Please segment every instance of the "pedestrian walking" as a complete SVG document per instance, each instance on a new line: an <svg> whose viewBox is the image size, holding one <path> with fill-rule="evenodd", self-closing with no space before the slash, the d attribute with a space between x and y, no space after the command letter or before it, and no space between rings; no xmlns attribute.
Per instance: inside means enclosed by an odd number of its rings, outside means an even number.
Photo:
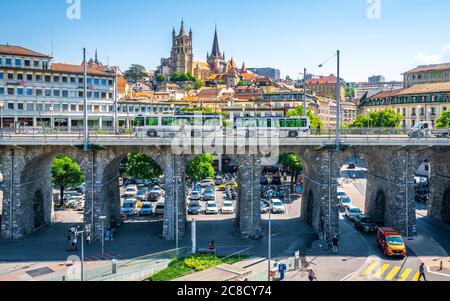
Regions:
<svg viewBox="0 0 450 301"><path fill-rule="evenodd" d="M424 263L421 263L419 267L419 272L420 274L418 280L419 282L422 277L423 277L425 282L426 281L427 281L425 273L425 267Z"/></svg>
<svg viewBox="0 0 450 301"><path fill-rule="evenodd" d="M310 281L316 281L317 279L316 275L313 269L311 267L308 271L308 277Z"/></svg>
<svg viewBox="0 0 450 301"><path fill-rule="evenodd" d="M321 126L320 121L317 125L316 130L316 135L321 135Z"/></svg>
<svg viewBox="0 0 450 301"><path fill-rule="evenodd" d="M211 254L215 254L216 250L216 246L214 240L212 240L209 244L208 248Z"/></svg>
<svg viewBox="0 0 450 301"><path fill-rule="evenodd" d="M332 246L333 254L337 254L338 253L338 249L339 241L337 236L334 236L332 239Z"/></svg>

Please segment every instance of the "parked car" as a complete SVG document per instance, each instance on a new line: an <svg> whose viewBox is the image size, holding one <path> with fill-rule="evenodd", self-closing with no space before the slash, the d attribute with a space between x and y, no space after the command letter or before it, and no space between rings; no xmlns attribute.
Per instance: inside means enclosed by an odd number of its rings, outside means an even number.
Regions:
<svg viewBox="0 0 450 301"><path fill-rule="evenodd" d="M82 201L80 201L74 205L74 210L77 211L82 211L84 210L85 202L83 199Z"/></svg>
<svg viewBox="0 0 450 301"><path fill-rule="evenodd" d="M137 186L135 185L131 185L127 186L124 193L125 197L133 197L138 193Z"/></svg>
<svg viewBox="0 0 450 301"><path fill-rule="evenodd" d="M202 188L204 188L208 186L214 185L214 183L212 179L205 179L201 181L200 184Z"/></svg>
<svg viewBox="0 0 450 301"><path fill-rule="evenodd" d="M71 196L64 200L64 206L70 208L74 208L84 200L75 196Z"/></svg>
<svg viewBox="0 0 450 301"><path fill-rule="evenodd" d="M337 198L339 199L341 197L347 196L346 192L344 191L342 187L338 187L337 190Z"/></svg>
<svg viewBox="0 0 450 301"><path fill-rule="evenodd" d="M224 179L220 176L216 177L215 182L216 187L218 185L220 185L224 183Z"/></svg>
<svg viewBox="0 0 450 301"><path fill-rule="evenodd" d="M272 213L276 214L279 213L284 214L286 212L286 208L284 203L280 200L278 199L272 199L271 201Z"/></svg>
<svg viewBox="0 0 450 301"><path fill-rule="evenodd" d="M213 188L206 188L203 194L203 201L215 201L215 192Z"/></svg>
<svg viewBox="0 0 450 301"><path fill-rule="evenodd" d="M192 191L189 195L189 200L192 201L200 201L201 199L201 193L198 191Z"/></svg>
<svg viewBox="0 0 450 301"><path fill-rule="evenodd" d="M350 221L354 221L356 217L357 216L363 213L361 211L358 207L350 205L351 206L345 207L345 215Z"/></svg>
<svg viewBox="0 0 450 301"><path fill-rule="evenodd" d="M339 198L339 205L344 208L349 207L351 204L352 206L352 201L348 196L344 196Z"/></svg>
<svg viewBox="0 0 450 301"><path fill-rule="evenodd" d="M282 184L281 180L281 176L273 176L270 184L273 185L280 185Z"/></svg>
<svg viewBox="0 0 450 301"><path fill-rule="evenodd" d="M138 200L146 201L148 197L148 193L147 190L142 189L137 193L136 198Z"/></svg>
<svg viewBox="0 0 450 301"><path fill-rule="evenodd" d="M205 214L219 214L219 210L217 204L214 202L209 201L206 205Z"/></svg>
<svg viewBox="0 0 450 301"><path fill-rule="evenodd" d="M377 245L381 250L385 256L398 256L405 257L407 256L407 252L405 243L401 235L395 230L391 228L384 227L380 227L377 231Z"/></svg>
<svg viewBox="0 0 450 301"><path fill-rule="evenodd" d="M164 215L165 199L163 198L161 198L157 203L155 207L154 214L155 216L160 215Z"/></svg>
<svg viewBox="0 0 450 301"><path fill-rule="evenodd" d="M193 215L197 215L201 213L201 207L199 202L197 201L193 201L189 204L188 209L188 214Z"/></svg>
<svg viewBox="0 0 450 301"><path fill-rule="evenodd" d="M142 202L142 204L138 211L138 214L141 215L151 215L153 212L153 207L151 202Z"/></svg>
<svg viewBox="0 0 450 301"><path fill-rule="evenodd" d="M140 179L136 179L136 184L139 185L144 185L144 180Z"/></svg>
<svg viewBox="0 0 450 301"><path fill-rule="evenodd" d="M370 216L362 214L359 215L354 218L355 224L355 228L359 229L366 233L375 232L377 231L377 226Z"/></svg>
<svg viewBox="0 0 450 301"><path fill-rule="evenodd" d="M230 201L225 201L224 203L223 201L222 207L220 211L223 214L234 214L235 212L235 210L232 202Z"/></svg>
<svg viewBox="0 0 450 301"><path fill-rule="evenodd" d="M269 206L265 203L262 201L260 201L260 210L261 214L264 214L269 212Z"/></svg>
<svg viewBox="0 0 450 301"><path fill-rule="evenodd" d="M134 215L136 212L136 200L134 199L126 199L122 205L121 211L123 215L129 216Z"/></svg>

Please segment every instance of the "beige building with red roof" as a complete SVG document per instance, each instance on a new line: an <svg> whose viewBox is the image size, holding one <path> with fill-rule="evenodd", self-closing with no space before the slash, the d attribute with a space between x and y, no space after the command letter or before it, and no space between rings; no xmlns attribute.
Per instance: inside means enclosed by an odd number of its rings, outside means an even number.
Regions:
<svg viewBox="0 0 450 301"><path fill-rule="evenodd" d="M0 45L0 107L3 117L0 123L4 127L35 126L71 128L82 128L83 124L84 81L83 77L84 69L82 64L52 63L52 57L20 46ZM112 127L113 115L115 76L115 71L113 67L101 65L96 57L95 61L91 59L87 66L87 91L89 124L94 127Z"/></svg>
<svg viewBox="0 0 450 301"><path fill-rule="evenodd" d="M415 85L420 84L442 83L446 82L450 82L450 63L446 63L442 64L438 64L428 65L419 66L413 69L408 71L403 74L404 78L404 87L409 88Z"/></svg>

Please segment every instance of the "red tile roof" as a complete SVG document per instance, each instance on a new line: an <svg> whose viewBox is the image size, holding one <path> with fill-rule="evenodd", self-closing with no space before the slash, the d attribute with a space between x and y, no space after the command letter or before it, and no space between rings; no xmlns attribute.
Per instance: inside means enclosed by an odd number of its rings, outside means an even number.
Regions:
<svg viewBox="0 0 450 301"><path fill-rule="evenodd" d="M312 85L319 84L336 84L337 80L337 79L334 75L331 75L327 76L319 76L321 77L311 79L307 81L307 85L309 85L314 84Z"/></svg>
<svg viewBox="0 0 450 301"><path fill-rule="evenodd" d="M58 63L55 63L51 65L51 69L52 71L61 72L84 74L84 69L83 65L74 65ZM114 76L114 73L111 68L111 72L106 72L104 68L95 69L87 65L87 73L91 75L93 75Z"/></svg>
<svg viewBox="0 0 450 301"><path fill-rule="evenodd" d="M439 64L427 65L419 66L411 70L404 73L402 74L406 75L414 73L423 72L435 71L450 70L450 63L445 63L443 64Z"/></svg>
<svg viewBox="0 0 450 301"><path fill-rule="evenodd" d="M396 96L405 89L401 88L403 89L396 89L387 91L383 91L370 97L370 99L376 99L389 97Z"/></svg>
<svg viewBox="0 0 450 301"><path fill-rule="evenodd" d="M1 45L0 46L0 54L17 55L28 56L46 58L50 58L50 56L39 53L25 48L19 46Z"/></svg>

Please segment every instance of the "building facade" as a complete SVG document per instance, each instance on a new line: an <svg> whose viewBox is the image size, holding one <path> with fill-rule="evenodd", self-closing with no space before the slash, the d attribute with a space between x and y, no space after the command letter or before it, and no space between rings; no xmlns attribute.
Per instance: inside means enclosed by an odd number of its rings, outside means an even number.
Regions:
<svg viewBox="0 0 450 301"><path fill-rule="evenodd" d="M83 110L84 94L83 65L73 65L52 63L52 57L17 46L0 45L0 94L1 124L2 128L9 128L22 126L47 127L58 127L79 128L83 127ZM114 68L95 64L92 59L87 66L87 72L88 122L91 127L109 127L113 125L113 114L115 75Z"/></svg>
<svg viewBox="0 0 450 301"><path fill-rule="evenodd" d="M410 88L383 92L361 101L359 106L361 114L366 114L370 112L392 108L398 113L403 116L402 127L413 127L417 122L424 121L430 121L434 125L444 110L450 109L450 82L448 83L440 83L416 85Z"/></svg>
<svg viewBox="0 0 450 301"><path fill-rule="evenodd" d="M187 73L188 72L193 72L193 48L192 41L193 37L192 30L189 31L189 34L185 34L184 23L182 20L180 30L178 35L177 35L174 28L172 32L172 46L170 58L164 58L161 60L161 64L158 68L158 72L166 76L171 76L175 72Z"/></svg>
<svg viewBox="0 0 450 301"><path fill-rule="evenodd" d="M280 70L273 68L268 67L266 68L248 68L250 71L260 76L266 77L276 82L280 81L281 77L281 73Z"/></svg>
<svg viewBox="0 0 450 301"><path fill-rule="evenodd" d="M418 67L406 72L403 74L404 78L404 88L409 88L415 85L420 84L441 83L446 82L450 82L450 63L446 63L444 64L439 64L418 66Z"/></svg>
<svg viewBox="0 0 450 301"><path fill-rule="evenodd" d="M328 76L322 76L311 79L306 81L307 90L317 96L326 98L335 99L336 95L337 77L332 74ZM345 83L341 79L340 96L341 100L345 100Z"/></svg>

